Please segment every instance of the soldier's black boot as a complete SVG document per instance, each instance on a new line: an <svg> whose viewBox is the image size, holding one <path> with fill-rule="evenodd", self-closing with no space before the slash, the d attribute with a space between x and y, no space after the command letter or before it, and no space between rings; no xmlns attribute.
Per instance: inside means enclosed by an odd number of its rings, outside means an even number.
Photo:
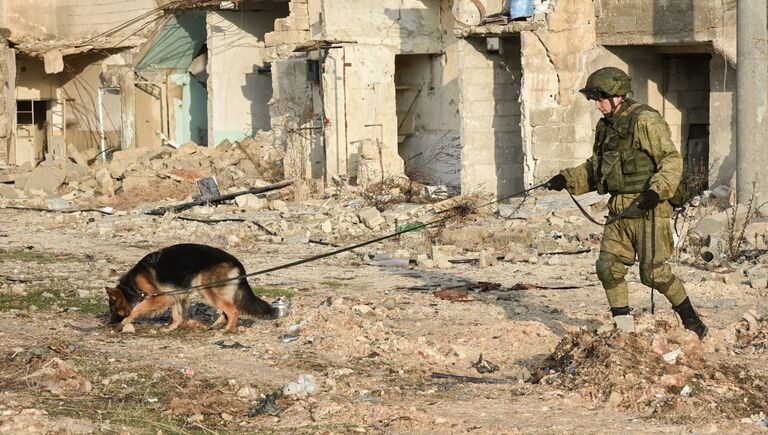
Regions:
<svg viewBox="0 0 768 435"><path fill-rule="evenodd" d="M673 307L673 310L678 313L685 328L696 333L700 340L704 338L707 335L708 329L695 311L688 297L684 301L678 305Z"/></svg>

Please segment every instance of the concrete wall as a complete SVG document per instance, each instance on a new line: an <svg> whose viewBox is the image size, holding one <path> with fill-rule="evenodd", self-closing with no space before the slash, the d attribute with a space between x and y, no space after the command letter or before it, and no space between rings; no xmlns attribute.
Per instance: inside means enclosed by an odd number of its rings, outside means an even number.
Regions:
<svg viewBox="0 0 768 435"><path fill-rule="evenodd" d="M709 124L709 89L710 83L709 56L675 56L666 56L661 64L665 66L664 97L665 101L662 112L669 125L672 132L673 141L678 145L681 152L685 153L688 140L689 126L693 124Z"/></svg>
<svg viewBox="0 0 768 435"><path fill-rule="evenodd" d="M322 152L322 140L314 134L314 130L308 129L313 126L314 110L312 86L307 80L307 68L306 59L299 58L274 61L272 67L273 87L274 95L270 108L276 145L285 150L284 171L286 177L310 178L318 175L313 174L312 161L318 159L317 155L318 151ZM334 117L328 123L335 123Z"/></svg>
<svg viewBox="0 0 768 435"><path fill-rule="evenodd" d="M599 44L608 45L629 45L670 44L712 41L715 50L733 61L736 57L735 29L736 27L735 0L597 0L595 4L597 15L597 32Z"/></svg>
<svg viewBox="0 0 768 435"><path fill-rule="evenodd" d="M397 104L399 132L405 136L399 147L399 152L406 163L406 175L417 181L430 184L445 184L456 188L460 188L460 177L459 98L457 74L458 61L455 48L444 55L400 55L396 59L395 84L397 88Z"/></svg>
<svg viewBox="0 0 768 435"><path fill-rule="evenodd" d="M264 35L273 30L275 20L288 14L287 3L264 3L272 8L257 12L213 12L208 14L207 22L208 32L208 88L210 95L209 115L210 135L209 142L214 145L225 139L238 140L250 135L259 130L271 130L268 103L272 96L272 80L269 73L258 71L266 66L266 61L270 56L270 51L265 48Z"/></svg>
<svg viewBox="0 0 768 435"><path fill-rule="evenodd" d="M461 96L460 110L461 114L461 188L462 192L479 191L493 193L501 198L522 188L524 178L523 155L521 133L521 107L519 102L521 85L522 69L520 62L520 42L516 39L503 40L502 54L487 54L485 40L475 40L459 41L459 85Z"/></svg>
<svg viewBox="0 0 768 435"><path fill-rule="evenodd" d="M443 0L323 0L317 13L322 13L322 26L319 32L313 32L313 38L330 40L353 41L363 44L397 46L397 53L435 53L440 50L441 26L439 11Z"/></svg>
<svg viewBox="0 0 768 435"><path fill-rule="evenodd" d="M105 55L92 53L67 58L67 62L71 68L57 75L60 88L53 93L60 99L66 100L66 139L67 146L71 146L89 156L95 155L98 151L99 141L99 123L98 88L102 86L101 77L101 61L107 57ZM103 94L103 102L104 130L108 140L107 147L120 144L121 116L121 107L119 91L113 91ZM46 76L50 82L52 76Z"/></svg>
<svg viewBox="0 0 768 435"><path fill-rule="evenodd" d="M338 174L355 177L359 157L358 148L364 141L371 141L380 145L384 159L382 165L387 172L403 174L403 163L397 153L397 122L395 100L394 65L395 52L393 47L356 44L343 44L342 48L328 50L328 54L324 61L322 80L324 96L323 108L326 156L327 166L325 175L330 176Z"/></svg>
<svg viewBox="0 0 768 435"><path fill-rule="evenodd" d="M15 81L12 75L15 75L15 68L8 68L14 64L15 53L8 46L7 42L4 38L0 37L0 160L10 164L10 157L14 110L13 102L12 85Z"/></svg>
<svg viewBox="0 0 768 435"><path fill-rule="evenodd" d="M710 92L709 96L710 116L709 160L710 174L709 182L711 186L723 185L730 186L735 182L735 175L737 164L737 143L736 72L733 66L720 56L713 56L710 61Z"/></svg>
<svg viewBox="0 0 768 435"><path fill-rule="evenodd" d="M396 86L415 86L422 89L411 108L411 114L403 119L399 119L400 129L410 133L399 146L399 153L405 161L406 175L417 181L429 184L444 184L456 191L461 189L461 142L460 131L461 121L459 107L459 54L458 41L452 32L444 32L441 38L441 52L437 54L411 55L400 55L396 61L395 82ZM451 29L455 23L452 12L454 1L446 0L441 3L440 17L442 29ZM403 118L411 102L412 91L398 91L397 109Z"/></svg>
<svg viewBox="0 0 768 435"><path fill-rule="evenodd" d="M15 99L20 100L29 100L50 99L55 98L58 82L55 76L51 77L45 73L42 60L25 56L18 56L16 61L17 67L16 90Z"/></svg>
<svg viewBox="0 0 768 435"><path fill-rule="evenodd" d="M589 2L556 2L554 11L547 16L549 31L523 32L521 36L522 46L523 89L522 93L523 115L522 129L525 176L525 185L544 180L563 168L581 163L591 154L594 127L600 115L594 108L578 91L584 84L589 73L596 68L605 66L606 51L597 47L595 37L593 5Z"/></svg>
<svg viewBox="0 0 768 435"><path fill-rule="evenodd" d="M2 5L3 12L0 18L2 24L0 27L7 27L11 32L11 38L15 40L28 39L42 39L53 38L56 33L57 19L56 10L57 0L3 0Z"/></svg>
<svg viewBox="0 0 768 435"><path fill-rule="evenodd" d="M0 14L0 27L7 27L12 31L11 39L17 41L29 39L40 40L57 38L62 39L77 39L96 35L119 25L157 7L156 0L98 0L86 2L79 0L3 0L2 5L2 14ZM143 20L123 30L114 37L121 39L137 31L148 20ZM151 25L135 34L143 37L151 31Z"/></svg>
<svg viewBox="0 0 768 435"><path fill-rule="evenodd" d="M157 0L93 0L89 1L75 0L57 0L56 14L57 18L57 36L61 38L74 38L87 35L92 36L114 28L157 7ZM139 30L148 20L142 20L117 34L122 38L138 30L137 36L145 36L152 30L152 26L148 26L142 30Z"/></svg>

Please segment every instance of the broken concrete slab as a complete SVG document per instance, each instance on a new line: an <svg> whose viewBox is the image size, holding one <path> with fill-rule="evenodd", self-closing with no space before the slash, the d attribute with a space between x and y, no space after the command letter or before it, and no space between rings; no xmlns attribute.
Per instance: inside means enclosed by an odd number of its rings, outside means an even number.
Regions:
<svg viewBox="0 0 768 435"><path fill-rule="evenodd" d="M242 209L246 211L258 211L266 208L269 206L269 202L265 198L261 198L253 194L247 194L235 198L235 203Z"/></svg>
<svg viewBox="0 0 768 435"><path fill-rule="evenodd" d="M15 182L18 178L22 176L22 174L20 173L9 173L7 174L0 174L0 183L11 183Z"/></svg>
<svg viewBox="0 0 768 435"><path fill-rule="evenodd" d="M369 228L372 229L376 228L385 223L385 219L378 210L374 207L367 207L358 211L358 216L361 222Z"/></svg>
<svg viewBox="0 0 768 435"><path fill-rule="evenodd" d="M0 184L0 197L8 199L18 199L24 196L22 192L18 190L11 186L3 184Z"/></svg>
<svg viewBox="0 0 768 435"><path fill-rule="evenodd" d="M518 205L500 203L497 206L497 212L499 217L507 219L518 219L525 220L530 218L530 212L526 210Z"/></svg>
<svg viewBox="0 0 768 435"><path fill-rule="evenodd" d="M29 192L36 190L40 190L50 195L55 195L58 189L63 183L66 177L66 172L61 168L53 166L46 166L40 165L31 171L19 177L14 184L17 189Z"/></svg>
<svg viewBox="0 0 768 435"><path fill-rule="evenodd" d="M720 235L725 228L729 218L728 214L725 211L709 215L700 220L692 230L692 233L705 237L712 235Z"/></svg>
<svg viewBox="0 0 768 435"><path fill-rule="evenodd" d="M760 290L768 288L768 266L764 265L759 265L746 270L747 275L749 282L751 288L755 289Z"/></svg>

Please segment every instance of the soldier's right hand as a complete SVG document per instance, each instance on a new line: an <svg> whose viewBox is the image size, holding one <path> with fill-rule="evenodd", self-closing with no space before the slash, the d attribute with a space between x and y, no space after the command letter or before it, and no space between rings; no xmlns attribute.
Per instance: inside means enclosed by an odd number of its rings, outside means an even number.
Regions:
<svg viewBox="0 0 768 435"><path fill-rule="evenodd" d="M547 183L546 186L548 190L562 191L566 186L566 178L561 174L557 174L550 179Z"/></svg>

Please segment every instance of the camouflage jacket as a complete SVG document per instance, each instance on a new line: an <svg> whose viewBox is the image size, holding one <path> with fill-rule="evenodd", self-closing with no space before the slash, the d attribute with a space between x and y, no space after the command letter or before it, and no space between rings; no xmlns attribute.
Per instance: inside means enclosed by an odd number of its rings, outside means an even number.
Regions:
<svg viewBox="0 0 768 435"><path fill-rule="evenodd" d="M632 142L632 147L645 152L655 162L656 170L649 180L649 188L659 194L661 201L656 210L656 216L661 217L671 217L673 208L666 201L674 195L681 178L683 166L682 158L672 141L670 129L668 125L658 112L651 110L645 110L637 113ZM604 136L604 129L611 128L608 124L614 125L619 118L627 116L627 109L635 102L627 98L622 104L618 112L607 116L600 120L596 128L596 137L592 155L586 162L576 167L565 169L560 172L566 179L566 187L572 194L577 195L596 190L598 186L592 168L603 163L598 161L601 155L600 148L602 144L596 139ZM612 195L608 204L609 214L614 215L627 207L639 195L635 193L621 193Z"/></svg>

